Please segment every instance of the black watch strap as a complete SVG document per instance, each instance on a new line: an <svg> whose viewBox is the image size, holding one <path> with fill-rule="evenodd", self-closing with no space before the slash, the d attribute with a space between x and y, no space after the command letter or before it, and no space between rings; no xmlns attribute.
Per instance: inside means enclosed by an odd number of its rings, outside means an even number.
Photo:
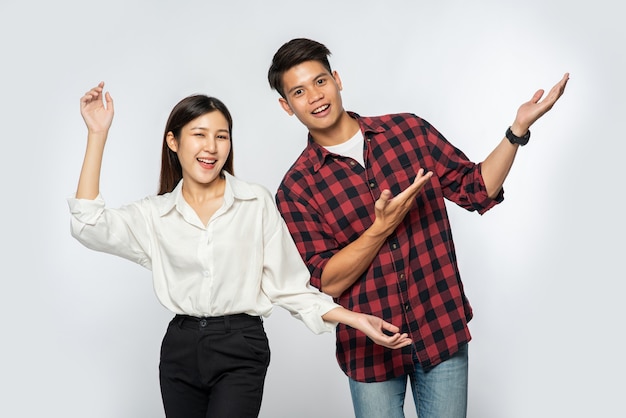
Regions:
<svg viewBox="0 0 626 418"><path fill-rule="evenodd" d="M530 137L530 130L528 130L524 136L520 137L517 136L513 134L510 127L509 127L506 132L506 138L513 144L518 144L522 146L526 145L529 141Z"/></svg>

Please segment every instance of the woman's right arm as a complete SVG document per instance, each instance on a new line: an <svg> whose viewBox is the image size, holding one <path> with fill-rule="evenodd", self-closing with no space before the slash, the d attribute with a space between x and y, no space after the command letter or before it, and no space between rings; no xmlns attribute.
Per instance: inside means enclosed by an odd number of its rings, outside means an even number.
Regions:
<svg viewBox="0 0 626 418"><path fill-rule="evenodd" d="M410 345L412 342L407 333L400 333L400 329L396 326L378 317L371 315L356 312L340 307L331 310L321 317L326 321L335 322L339 322L359 330L368 336L375 343L388 348L395 349L401 348Z"/></svg>
<svg viewBox="0 0 626 418"><path fill-rule="evenodd" d="M88 91L80 100L80 111L88 130L87 145L75 198L93 200L99 195L100 174L104 149L109 129L111 125L114 113L113 100L108 92L103 94L104 81Z"/></svg>
<svg viewBox="0 0 626 418"><path fill-rule="evenodd" d="M144 201L130 204L118 209L105 209L104 200L99 196L100 176L104 149L114 113L113 101L109 93L102 91L105 83L101 82L83 95L80 100L80 111L88 131L86 150L75 196L68 198L71 215L71 235L88 248L123 257L151 269L150 242L152 236L145 218L149 210Z"/></svg>

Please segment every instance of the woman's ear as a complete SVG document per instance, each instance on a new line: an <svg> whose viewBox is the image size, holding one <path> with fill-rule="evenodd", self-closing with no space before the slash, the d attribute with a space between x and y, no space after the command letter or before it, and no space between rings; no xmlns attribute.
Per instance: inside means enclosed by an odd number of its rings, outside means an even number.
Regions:
<svg viewBox="0 0 626 418"><path fill-rule="evenodd" d="M168 146L172 151L176 153L177 151L178 146L178 142L177 140L171 131L169 131L166 136L166 141Z"/></svg>

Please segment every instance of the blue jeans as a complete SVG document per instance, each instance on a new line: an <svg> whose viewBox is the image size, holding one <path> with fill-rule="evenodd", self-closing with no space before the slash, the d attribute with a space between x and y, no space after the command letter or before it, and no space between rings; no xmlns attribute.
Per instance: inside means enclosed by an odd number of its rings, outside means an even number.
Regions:
<svg viewBox="0 0 626 418"><path fill-rule="evenodd" d="M426 372L419 365L415 358L415 371L408 376L410 380L418 418L465 418L467 410L468 364L468 348L466 343L454 356ZM383 382L365 383L349 379L351 395L356 418L403 418L407 382L407 375Z"/></svg>

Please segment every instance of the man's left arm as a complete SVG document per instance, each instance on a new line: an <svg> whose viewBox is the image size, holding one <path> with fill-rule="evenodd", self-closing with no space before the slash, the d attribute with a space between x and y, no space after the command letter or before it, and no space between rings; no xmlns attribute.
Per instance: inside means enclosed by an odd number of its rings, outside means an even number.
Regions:
<svg viewBox="0 0 626 418"><path fill-rule="evenodd" d="M517 112L515 120L499 144L482 163L481 171L489 197L493 198L498 195L514 161L516 153L519 147L527 142L530 134L529 130L530 126L551 109L564 92L570 73L566 73L560 81L551 89L546 97L540 101L544 93L543 89L538 90L533 96L531 100L521 105Z"/></svg>

